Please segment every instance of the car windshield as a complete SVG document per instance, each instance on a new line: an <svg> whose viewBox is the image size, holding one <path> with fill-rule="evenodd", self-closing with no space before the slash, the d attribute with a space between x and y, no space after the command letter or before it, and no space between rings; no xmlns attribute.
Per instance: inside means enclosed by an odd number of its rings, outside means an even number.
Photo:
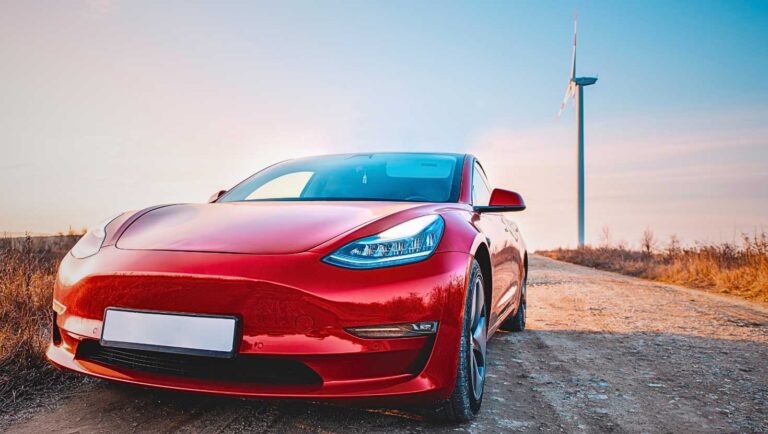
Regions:
<svg viewBox="0 0 768 434"><path fill-rule="evenodd" d="M343 200L437 202L456 202L459 194L462 156L449 154L389 153L337 155L291 160L274 165L248 178L221 197L217 202L254 201L310 201Z"/></svg>

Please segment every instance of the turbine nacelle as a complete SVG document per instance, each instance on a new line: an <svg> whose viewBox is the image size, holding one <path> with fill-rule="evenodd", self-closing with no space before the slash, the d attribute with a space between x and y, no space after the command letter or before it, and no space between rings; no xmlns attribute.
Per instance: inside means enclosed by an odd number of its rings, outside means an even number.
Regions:
<svg viewBox="0 0 768 434"><path fill-rule="evenodd" d="M558 112L558 117L560 117L568 102L572 98L576 97L576 86L588 86L596 83L598 77L576 77L576 57L577 35L577 20L575 17L574 22L574 32L572 52L572 57L571 74L566 91Z"/></svg>
<svg viewBox="0 0 768 434"><path fill-rule="evenodd" d="M578 77L572 79L573 83L574 83L579 86L586 86L594 84L599 79L596 77Z"/></svg>

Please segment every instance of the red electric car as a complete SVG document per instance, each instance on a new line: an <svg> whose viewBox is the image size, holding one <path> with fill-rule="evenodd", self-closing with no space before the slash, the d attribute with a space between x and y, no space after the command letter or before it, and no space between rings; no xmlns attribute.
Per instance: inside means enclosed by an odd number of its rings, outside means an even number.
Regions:
<svg viewBox="0 0 768 434"><path fill-rule="evenodd" d="M157 206L117 216L88 231L61 263L53 297L54 328L47 356L57 367L111 380L170 389L252 397L371 400L427 406L436 418L457 421L469 420L480 410L487 370L486 341L498 329L519 331L525 328L527 252L517 226L505 213L526 208L518 193L490 188L481 166L472 155L411 153L375 153L324 156L286 161L264 169L229 190L216 193L207 204L178 204Z"/></svg>

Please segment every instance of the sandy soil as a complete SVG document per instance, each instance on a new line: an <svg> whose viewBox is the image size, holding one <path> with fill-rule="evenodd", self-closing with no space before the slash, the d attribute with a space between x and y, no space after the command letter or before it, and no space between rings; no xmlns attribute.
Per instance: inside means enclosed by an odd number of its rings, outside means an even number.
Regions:
<svg viewBox="0 0 768 434"><path fill-rule="evenodd" d="M24 411L3 416L0 427L12 432L235 432L252 431L283 432L428 432L432 431L507 432L768 432L768 307L723 296L636 279L537 257L532 258L529 297L529 330L519 334L499 333L489 342L490 363L488 388L480 415L474 422L457 426L433 426L409 411L359 409L304 402L266 402L164 392L93 381L73 391L46 396Z"/></svg>

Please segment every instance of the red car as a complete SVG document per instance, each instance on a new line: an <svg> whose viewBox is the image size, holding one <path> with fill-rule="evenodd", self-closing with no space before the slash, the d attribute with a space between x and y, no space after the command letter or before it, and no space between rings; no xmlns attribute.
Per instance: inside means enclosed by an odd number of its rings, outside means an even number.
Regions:
<svg viewBox="0 0 768 434"><path fill-rule="evenodd" d="M486 341L498 329L521 331L525 328L527 252L516 224L505 217L505 212L526 208L518 193L490 188L481 166L472 155L411 153L374 153L325 156L286 161L264 169L229 190L216 193L207 204L162 205L119 215L88 231L61 263L53 297L54 327L47 357L60 368L121 382L169 389L263 398L347 399L424 406L442 420L469 421L480 409L487 369Z"/></svg>

